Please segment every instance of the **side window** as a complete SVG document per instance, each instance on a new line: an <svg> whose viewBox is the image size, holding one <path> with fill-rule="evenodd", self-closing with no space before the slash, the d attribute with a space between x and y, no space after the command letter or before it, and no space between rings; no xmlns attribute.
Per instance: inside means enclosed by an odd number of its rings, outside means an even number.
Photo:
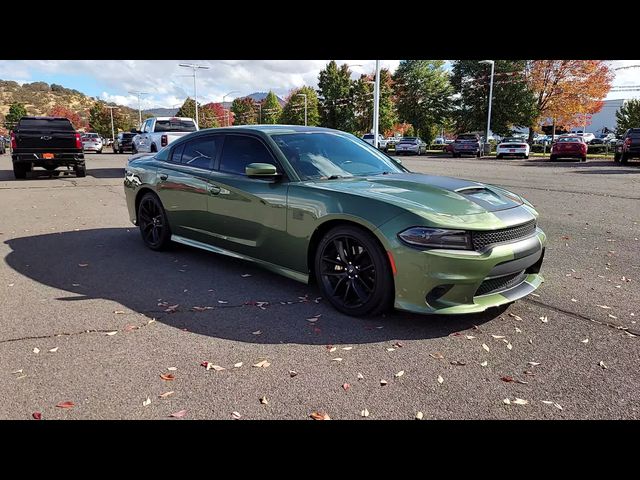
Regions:
<svg viewBox="0 0 640 480"><path fill-rule="evenodd" d="M180 163L181 161L182 154L184 150L185 145L184 143L180 145L173 148L171 155L170 161L173 163Z"/></svg>
<svg viewBox="0 0 640 480"><path fill-rule="evenodd" d="M244 175L246 166L252 163L266 163L275 164L275 160L265 146L257 139L249 136L227 135L225 141L219 168L221 172Z"/></svg>
<svg viewBox="0 0 640 480"><path fill-rule="evenodd" d="M145 133L147 133L151 131L151 126L152 120L150 119L145 122L145 123L143 131Z"/></svg>
<svg viewBox="0 0 640 480"><path fill-rule="evenodd" d="M216 136L208 136L195 139L186 143L182 155L181 164L204 169L213 169L213 164L220 141L220 137Z"/></svg>

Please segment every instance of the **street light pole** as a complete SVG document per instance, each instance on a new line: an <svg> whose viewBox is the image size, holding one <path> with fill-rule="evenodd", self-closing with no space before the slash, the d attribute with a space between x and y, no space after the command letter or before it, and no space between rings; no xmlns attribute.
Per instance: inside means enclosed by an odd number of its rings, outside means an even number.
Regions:
<svg viewBox="0 0 640 480"><path fill-rule="evenodd" d="M143 123L142 122L141 113L141 96L143 95L147 95L149 94L145 92L133 91L129 91L130 94L137 95L138 100L139 120L139 124Z"/></svg>
<svg viewBox="0 0 640 480"><path fill-rule="evenodd" d="M115 141L114 120L113 119L113 109L117 108L119 107L109 106L106 107L110 109L111 120L112 134L112 141Z"/></svg>
<svg viewBox="0 0 640 480"><path fill-rule="evenodd" d="M489 136L491 119L492 95L494 72L495 62L492 60L483 60L478 63L483 63L490 64L491 66L490 88L489 93L488 115L487 124L487 128L485 141L488 145L489 140Z"/></svg>
<svg viewBox="0 0 640 480"><path fill-rule="evenodd" d="M374 144L375 148L378 148L379 114L379 107L380 85L380 61L376 60L375 76L374 91L374 110L373 114Z"/></svg>
<svg viewBox="0 0 640 480"><path fill-rule="evenodd" d="M229 126L229 110L231 109L227 109L225 113L225 126ZM222 105L224 109L225 98L233 93L238 93L238 91L231 91L224 95L223 96L223 100Z"/></svg>
<svg viewBox="0 0 640 480"><path fill-rule="evenodd" d="M255 103L259 108L259 124L261 124L261 110L262 104L260 103Z"/></svg>
<svg viewBox="0 0 640 480"><path fill-rule="evenodd" d="M181 67L191 68L193 71L194 93L195 111L195 121L199 128L199 120L198 111L197 94L196 71L199 69L208 69L211 67L197 64L186 63L182 63L178 65Z"/></svg>
<svg viewBox="0 0 640 480"><path fill-rule="evenodd" d="M308 119L307 116L307 94L304 94L300 93L295 95L304 97L304 125L307 126Z"/></svg>

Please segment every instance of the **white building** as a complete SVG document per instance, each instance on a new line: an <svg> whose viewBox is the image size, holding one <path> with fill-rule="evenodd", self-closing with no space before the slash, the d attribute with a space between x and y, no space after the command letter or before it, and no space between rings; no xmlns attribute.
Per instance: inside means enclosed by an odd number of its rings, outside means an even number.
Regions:
<svg viewBox="0 0 640 480"><path fill-rule="evenodd" d="M615 114L619 109L627 100L625 99L617 99L613 100L607 100L603 101L602 109L591 117L591 124L586 126L586 131L592 133L597 134L601 133L604 127L614 132L617 126L617 122Z"/></svg>

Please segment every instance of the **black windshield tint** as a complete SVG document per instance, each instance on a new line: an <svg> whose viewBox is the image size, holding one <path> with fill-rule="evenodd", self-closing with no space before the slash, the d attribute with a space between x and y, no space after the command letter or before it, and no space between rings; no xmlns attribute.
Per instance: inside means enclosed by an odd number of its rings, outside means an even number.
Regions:
<svg viewBox="0 0 640 480"><path fill-rule="evenodd" d="M191 120L184 120L173 119L169 120L156 120L154 132L192 132L196 131L195 123Z"/></svg>
<svg viewBox="0 0 640 480"><path fill-rule="evenodd" d="M405 171L391 159L383 154L373 147L351 135L328 132L307 132L292 134L277 134L271 136L292 166L303 179L315 179L358 176L359 175L371 175L387 173L399 173Z"/></svg>

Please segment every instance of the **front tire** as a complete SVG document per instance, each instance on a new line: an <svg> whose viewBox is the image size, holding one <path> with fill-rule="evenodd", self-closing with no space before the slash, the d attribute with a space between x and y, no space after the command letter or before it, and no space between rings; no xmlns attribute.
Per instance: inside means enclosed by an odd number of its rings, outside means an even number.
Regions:
<svg viewBox="0 0 640 480"><path fill-rule="evenodd" d="M316 251L314 265L315 277L324 295L337 310L352 316L377 315L390 307L395 293L394 283L388 258L371 233L363 229L352 226L339 226L329 231L321 240Z"/></svg>
<svg viewBox="0 0 640 480"><path fill-rule="evenodd" d="M160 200L154 193L148 192L141 199L138 207L137 218L143 240L146 246L153 250L158 251L166 249L170 245L171 232L167 216Z"/></svg>

